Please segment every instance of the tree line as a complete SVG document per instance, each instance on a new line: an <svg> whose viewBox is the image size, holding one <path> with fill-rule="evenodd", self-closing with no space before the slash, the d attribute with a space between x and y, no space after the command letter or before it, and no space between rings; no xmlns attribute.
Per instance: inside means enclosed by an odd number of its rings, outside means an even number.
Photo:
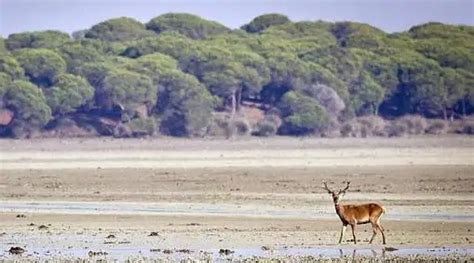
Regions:
<svg viewBox="0 0 474 263"><path fill-rule="evenodd" d="M462 118L474 112L474 26L429 23L415 26L404 32L390 34L366 24L350 22L294 22L280 14L260 15L238 29L230 29L219 23L190 14L168 13L154 18L145 24L131 18L124 17L111 19L72 34L52 30L11 34L6 38L0 38L0 137L25 137L38 132L52 130L69 125L104 135L126 136L162 134L176 136L202 136L219 134L216 130L234 129L259 135L283 134L292 135L317 134L354 119L367 116L377 116L390 120L414 114L429 118ZM248 108L255 110L249 115Z"/></svg>

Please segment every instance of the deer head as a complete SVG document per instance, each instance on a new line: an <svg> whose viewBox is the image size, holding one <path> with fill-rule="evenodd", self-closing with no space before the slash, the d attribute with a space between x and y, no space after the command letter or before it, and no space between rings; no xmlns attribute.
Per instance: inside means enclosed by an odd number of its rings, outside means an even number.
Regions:
<svg viewBox="0 0 474 263"><path fill-rule="evenodd" d="M323 187L328 193L332 195L333 200L335 204L338 204L340 197L344 195L349 188L350 186L350 181L346 182L346 184L345 188L341 189L337 192L332 190L327 186L327 182L323 181Z"/></svg>

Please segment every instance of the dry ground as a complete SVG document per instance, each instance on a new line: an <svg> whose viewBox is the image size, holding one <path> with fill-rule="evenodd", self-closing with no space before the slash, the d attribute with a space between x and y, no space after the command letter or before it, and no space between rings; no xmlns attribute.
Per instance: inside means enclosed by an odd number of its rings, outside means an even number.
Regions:
<svg viewBox="0 0 474 263"><path fill-rule="evenodd" d="M322 179L329 181L334 188L340 186L343 181L350 180L352 186L344 201L356 203L375 201L383 204L388 210L382 221L386 229L389 245L399 248L449 246L457 248L470 248L467 253L472 257L472 243L474 239L474 139L467 137L444 137L436 138L366 139L301 139L283 138L259 140L255 139L227 141L217 140L113 140L107 139L0 141L0 247L20 246L30 248L31 257L87 257L87 250L103 250L111 253L109 257L132 256L138 248L149 253L150 249L190 249L194 251L227 248L237 250L241 248L303 248L324 246L335 249L340 226L329 197L321 188ZM362 249L372 233L368 225L357 228L358 238L365 244L353 248ZM12 257L4 252L0 252L0 259ZM162 252L147 257L167 257ZM147 237L152 231L159 232L157 237ZM43 223L48 229L38 230ZM345 244L342 248L354 247ZM253 253L242 253L249 257Z"/></svg>

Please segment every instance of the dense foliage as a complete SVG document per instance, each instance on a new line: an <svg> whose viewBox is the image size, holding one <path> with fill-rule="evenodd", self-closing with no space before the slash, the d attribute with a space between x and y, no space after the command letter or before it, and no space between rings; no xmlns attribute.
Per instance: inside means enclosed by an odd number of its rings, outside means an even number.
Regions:
<svg viewBox="0 0 474 263"><path fill-rule="evenodd" d="M0 112L14 112L11 122L6 116L0 126L0 136L24 137L43 130L59 129L58 123L72 123L85 129L94 129L101 134L123 136L162 134L176 136L202 136L221 133L215 129L238 129L242 134L271 135L275 133L292 135L327 134L331 128L339 127L342 135L359 134L372 124L367 124L380 117L390 120L412 115L420 115L427 118L458 119L474 113L474 27L429 23L416 26L405 32L390 34L366 24L347 22L293 22L282 14L266 14L257 17L239 29L232 30L218 23L189 14L169 13L154 18L145 24L131 18L123 17L108 20L69 35L59 31L23 32L0 39ZM382 132L379 127L375 134L397 134L400 124L408 121L399 121ZM437 131L442 127L438 124L425 131Z"/></svg>

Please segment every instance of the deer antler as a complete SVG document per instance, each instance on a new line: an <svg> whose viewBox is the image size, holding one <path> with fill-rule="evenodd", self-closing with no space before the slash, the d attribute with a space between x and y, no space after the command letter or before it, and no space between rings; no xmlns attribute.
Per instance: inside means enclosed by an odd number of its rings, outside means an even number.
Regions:
<svg viewBox="0 0 474 263"><path fill-rule="evenodd" d="M332 189L331 191L327 185L327 182L325 181L323 181L323 186L324 184L323 188L328 191L328 193L332 194L333 193Z"/></svg>
<svg viewBox="0 0 474 263"><path fill-rule="evenodd" d="M338 195L343 194L345 194L348 189L349 189L350 185L350 181L347 181L346 183L346 187L343 189L339 191Z"/></svg>

